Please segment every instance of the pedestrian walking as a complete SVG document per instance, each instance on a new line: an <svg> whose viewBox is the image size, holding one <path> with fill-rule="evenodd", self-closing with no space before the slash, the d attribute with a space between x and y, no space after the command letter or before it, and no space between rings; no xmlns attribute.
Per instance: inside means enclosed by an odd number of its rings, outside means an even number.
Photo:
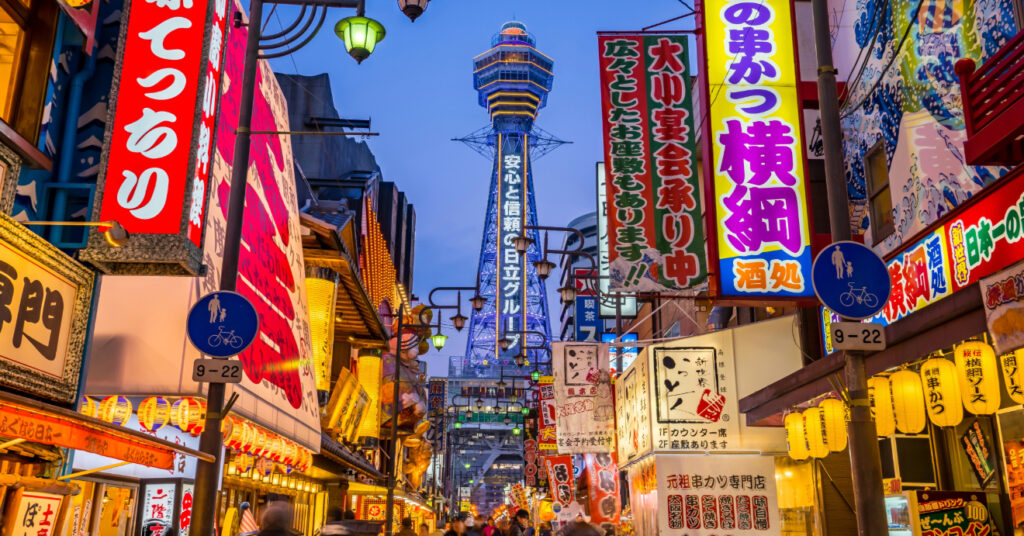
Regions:
<svg viewBox="0 0 1024 536"><path fill-rule="evenodd" d="M462 536L466 534L466 525L465 521L468 514L460 512L454 515L450 520L451 528L443 536Z"/></svg>
<svg viewBox="0 0 1024 536"><path fill-rule="evenodd" d="M510 526L509 520L505 517L502 517L496 524L493 536L509 536Z"/></svg>
<svg viewBox="0 0 1024 536"><path fill-rule="evenodd" d="M516 512L514 519L512 521L508 536L529 536L530 528L530 519L529 514L525 509L521 509Z"/></svg>
<svg viewBox="0 0 1024 536"><path fill-rule="evenodd" d="M494 520L492 517L487 517L483 530L483 536L492 536L496 528Z"/></svg>
<svg viewBox="0 0 1024 536"><path fill-rule="evenodd" d="M292 507L289 503L282 501L275 501L268 504L261 517L260 529L259 536L296 536L297 533L292 529L294 514Z"/></svg>
<svg viewBox="0 0 1024 536"><path fill-rule="evenodd" d="M417 536L416 532L413 529L413 521L410 517L406 517L401 520L401 527L395 536Z"/></svg>

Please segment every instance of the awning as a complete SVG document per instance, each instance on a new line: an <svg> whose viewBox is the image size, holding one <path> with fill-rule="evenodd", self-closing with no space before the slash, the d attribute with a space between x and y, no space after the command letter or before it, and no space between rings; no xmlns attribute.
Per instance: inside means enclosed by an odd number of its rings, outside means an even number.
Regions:
<svg viewBox="0 0 1024 536"><path fill-rule="evenodd" d="M214 462L214 456L190 449L63 408L8 393L0 393L0 437L7 438L0 441L21 440L90 452L132 463L163 469L172 469L175 453L191 456L207 462Z"/></svg>
<svg viewBox="0 0 1024 536"><path fill-rule="evenodd" d="M348 495L371 496L386 496L387 492L387 488L380 486L366 484L358 482L350 482L347 491ZM395 496L396 500L400 499L414 504L422 508L428 508L425 499L418 494L396 491Z"/></svg>
<svg viewBox="0 0 1024 536"><path fill-rule="evenodd" d="M946 348L986 330L986 321L980 290L975 283L884 328L888 347L884 350L866 356L866 372L870 376L925 356L932 352ZM745 414L747 425L781 425L781 413L834 389L832 382L840 382L845 363L845 352L837 351L804 367L773 383L739 400L739 410Z"/></svg>
<svg viewBox="0 0 1024 536"><path fill-rule="evenodd" d="M354 470L364 475L376 480L381 480L385 478L369 461L353 453L345 446L332 439L326 434L321 433L321 450L320 454L339 464Z"/></svg>

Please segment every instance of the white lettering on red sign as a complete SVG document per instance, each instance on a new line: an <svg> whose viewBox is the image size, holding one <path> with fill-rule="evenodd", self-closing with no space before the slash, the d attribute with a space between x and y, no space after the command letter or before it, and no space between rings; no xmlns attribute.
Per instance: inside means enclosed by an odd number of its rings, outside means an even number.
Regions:
<svg viewBox="0 0 1024 536"><path fill-rule="evenodd" d="M116 109L109 151L105 190L99 218L120 222L129 232L148 234L177 234L180 229L189 165L192 154L195 109L198 101L201 75L213 72L213 88L206 89L215 91L220 69L220 40L212 43L210 56L216 63L212 68L203 62L202 54L208 9L207 0L137 0L131 3L121 69L121 80L116 97ZM217 0L214 34L221 35L225 17L225 0ZM190 219L189 238L198 246L201 235L201 219ZM210 131L215 106L215 100L203 109L202 126ZM205 186L208 167L197 165L196 178ZM199 197L199 212L201 216L205 192L205 187ZM209 142L204 157L201 152L197 160L209 161ZM208 87L212 78L206 76Z"/></svg>

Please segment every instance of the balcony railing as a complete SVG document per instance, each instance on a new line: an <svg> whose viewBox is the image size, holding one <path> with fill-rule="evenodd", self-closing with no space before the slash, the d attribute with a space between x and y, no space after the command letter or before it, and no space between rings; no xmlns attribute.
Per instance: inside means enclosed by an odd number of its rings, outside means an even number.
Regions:
<svg viewBox="0 0 1024 536"><path fill-rule="evenodd" d="M1024 32L1020 32L978 68L972 59L960 59L955 66L955 72L959 76L966 128L968 137L964 145L966 160L970 165L995 165L1014 166L1024 161Z"/></svg>

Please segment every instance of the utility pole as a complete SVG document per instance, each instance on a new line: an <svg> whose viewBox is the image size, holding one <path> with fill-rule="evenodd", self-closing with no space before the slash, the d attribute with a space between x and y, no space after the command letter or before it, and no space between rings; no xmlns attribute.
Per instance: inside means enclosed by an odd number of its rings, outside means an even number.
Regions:
<svg viewBox="0 0 1024 536"><path fill-rule="evenodd" d="M884 513L883 488L878 441L868 399L865 357L862 351L846 351L845 375L850 407L850 419L848 426L850 457L858 534L862 536L883 536L888 534ZM813 22L818 69L818 93L832 241L843 241L851 238L842 143L842 132L838 106L838 93L832 51L827 0L812 0Z"/></svg>

